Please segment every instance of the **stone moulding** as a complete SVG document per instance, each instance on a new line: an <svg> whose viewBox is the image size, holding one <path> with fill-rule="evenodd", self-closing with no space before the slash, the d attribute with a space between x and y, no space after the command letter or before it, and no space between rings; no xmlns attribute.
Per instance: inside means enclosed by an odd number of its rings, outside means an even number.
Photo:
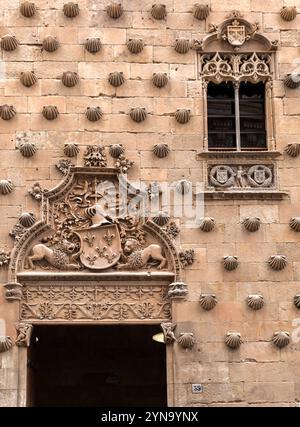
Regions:
<svg viewBox="0 0 300 427"><path fill-rule="evenodd" d="M215 294L201 294L199 300L200 305L203 309L207 311L211 310L216 306L218 301Z"/></svg>
<svg viewBox="0 0 300 427"><path fill-rule="evenodd" d="M279 348L283 348L289 344L290 340L290 336L289 332L283 331L278 331L274 333L272 340L275 345Z"/></svg>
<svg viewBox="0 0 300 427"><path fill-rule="evenodd" d="M229 348L234 350L239 348L242 343L241 334L237 332L228 332L225 338L225 343Z"/></svg>
<svg viewBox="0 0 300 427"><path fill-rule="evenodd" d="M194 346L196 341L193 333L187 332L181 332L177 340L178 345L179 345L184 349L192 349Z"/></svg>
<svg viewBox="0 0 300 427"><path fill-rule="evenodd" d="M13 341L12 341L11 337L7 336L3 337L1 337L0 342L0 353L6 352L7 351L11 349L13 345Z"/></svg>

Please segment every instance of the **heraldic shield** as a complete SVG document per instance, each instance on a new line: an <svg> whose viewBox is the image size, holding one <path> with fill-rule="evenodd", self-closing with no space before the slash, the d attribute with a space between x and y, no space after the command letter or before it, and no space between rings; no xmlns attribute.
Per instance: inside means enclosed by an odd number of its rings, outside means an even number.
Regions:
<svg viewBox="0 0 300 427"><path fill-rule="evenodd" d="M119 261L121 254L121 242L118 228L116 224L107 224L94 226L84 229L76 230L76 234L80 237L81 247L80 259L83 265L88 268L94 270L103 270L112 267Z"/></svg>

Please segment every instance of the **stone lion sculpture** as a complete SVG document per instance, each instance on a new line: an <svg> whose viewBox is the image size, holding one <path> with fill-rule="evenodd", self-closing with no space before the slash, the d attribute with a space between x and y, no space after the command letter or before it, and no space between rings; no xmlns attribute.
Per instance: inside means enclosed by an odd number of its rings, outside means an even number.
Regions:
<svg viewBox="0 0 300 427"><path fill-rule="evenodd" d="M133 238L129 238L125 243L123 251L125 256L126 262L117 266L117 269L122 270L137 270L141 269L146 266L150 259L157 261L161 261L157 268L161 269L165 266L167 262L166 258L162 254L162 250L160 246L156 244L152 244L143 249L140 248L137 240Z"/></svg>
<svg viewBox="0 0 300 427"><path fill-rule="evenodd" d="M79 269L79 264L73 264L69 262L69 256L75 249L77 245L74 244L65 239L60 242L59 248L50 248L43 244L38 244L34 245L31 251L31 255L27 257L28 264L30 269L35 269L34 261L38 261L45 260L52 266L58 269L63 270L70 270Z"/></svg>

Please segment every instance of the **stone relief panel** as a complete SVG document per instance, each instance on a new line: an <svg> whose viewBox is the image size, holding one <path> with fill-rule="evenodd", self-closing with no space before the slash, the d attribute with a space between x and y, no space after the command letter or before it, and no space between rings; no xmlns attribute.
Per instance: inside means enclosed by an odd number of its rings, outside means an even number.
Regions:
<svg viewBox="0 0 300 427"><path fill-rule="evenodd" d="M259 189L268 190L273 190L277 188L276 169L274 164L222 164L209 164L207 170L207 177L209 190L210 189L244 190L243 191Z"/></svg>
<svg viewBox="0 0 300 427"><path fill-rule="evenodd" d="M168 287L164 285L155 283L149 284L132 283L127 285L105 284L97 284L90 282L83 285L79 283L73 284L66 284L66 282L55 282L54 284L46 283L42 285L34 284L27 284L23 286L22 293L23 294L20 306L20 321L36 321L40 320L55 321L77 321L88 320L101 321L105 320L118 322L136 320L150 320L165 321L171 319L171 303L168 297Z"/></svg>

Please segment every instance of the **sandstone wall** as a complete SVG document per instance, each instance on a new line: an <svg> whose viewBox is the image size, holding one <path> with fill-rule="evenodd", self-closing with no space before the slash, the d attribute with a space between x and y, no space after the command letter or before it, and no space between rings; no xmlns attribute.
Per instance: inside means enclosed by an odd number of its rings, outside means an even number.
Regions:
<svg viewBox="0 0 300 427"><path fill-rule="evenodd" d="M239 9L250 22L258 21L262 32L272 40L279 39L274 86L277 150L282 153L287 143L299 141L300 133L299 103L300 91L284 88L283 77L293 69L292 62L300 56L300 16L291 22L284 22L278 14L282 6L292 4L300 8L300 0L207 0L212 9L207 22L196 20L191 12L195 1L164 0L168 13L166 21L152 20L149 11L154 1L123 0L124 13L120 19L112 20L105 14L106 0L77 0L81 10L77 19L65 18L62 12L63 0L34 0L39 10L33 18L21 17L19 10L19 0L1 0L0 35L15 34L21 45L13 52L1 51L0 104L13 104L18 114L10 121L0 120L0 179L11 179L16 188L10 195L0 196L0 247L10 251L14 243L8 233L24 211L34 212L39 217L39 205L28 195L28 190L37 180L45 188L53 188L62 177L54 166L63 155L65 142L76 142L82 148L76 164L82 165L82 153L87 145L121 143L126 149L127 156L136 162L128 177L147 181L174 181L185 177L195 182L203 180L203 161L195 155L203 149L202 138L203 128L201 86L197 73L196 51L191 50L185 56L175 52L173 46L176 37L203 38L210 23L220 24L233 9ZM215 217L217 228L211 234L183 228L176 240L179 247L196 249L196 262L184 272L189 291L187 301L174 304L174 315L179 331L193 331L197 341L195 348L187 352L178 348L174 352L175 372L175 405L271 405L294 406L300 401L300 344L295 342L280 351L270 342L274 332L280 330L292 332L295 327L294 319L300 318L299 312L293 303L293 296L300 292L300 255L299 236L288 227L290 217L300 215L299 159L282 154L278 160L280 189L290 193L283 201L245 200L206 201L205 215ZM0 355L0 406L17 404L17 387L18 349ZM0 298L0 318L6 318L7 335L15 336L16 308L5 301L2 292ZM200 308L198 301L201 292L214 292L220 301L214 310L206 312ZM244 341L239 350L232 352L224 345L224 335L229 331L240 331ZM272 272L266 262L268 257L277 253L286 255L289 262L284 271ZM25 138L36 143L39 150L33 158L23 158L16 146ZM250 311L245 302L247 294L264 294L266 305L261 311ZM259 216L263 223L258 233L247 233L240 222L249 215ZM56 35L61 45L57 52L49 53L41 50L41 41L48 35ZM60 81L63 71L77 71L81 82L73 88L65 88ZM19 81L20 72L33 69L40 80L31 88L25 88ZM131 107L144 106L148 112L148 118L142 123L134 123L127 114ZM83 47L86 37L100 37L103 49L95 55L89 54ZM135 37L142 38L145 43L144 51L138 55L130 54L125 41ZM224 271L221 258L227 254L239 256L240 266L233 272ZM104 114L102 121L91 123L83 113L88 106L100 106ZM179 108L191 108L192 118L186 125L177 124L172 114ZM151 82L153 72L166 72L170 79L166 88L156 89ZM42 106L56 104L60 113L58 120L48 121L41 116ZM152 152L153 144L166 142L172 150L166 159L157 159ZM106 80L111 71L124 72L125 82L120 88L113 88ZM191 383L203 383L203 394L191 394ZM7 283L6 269L0 269L0 282Z"/></svg>

